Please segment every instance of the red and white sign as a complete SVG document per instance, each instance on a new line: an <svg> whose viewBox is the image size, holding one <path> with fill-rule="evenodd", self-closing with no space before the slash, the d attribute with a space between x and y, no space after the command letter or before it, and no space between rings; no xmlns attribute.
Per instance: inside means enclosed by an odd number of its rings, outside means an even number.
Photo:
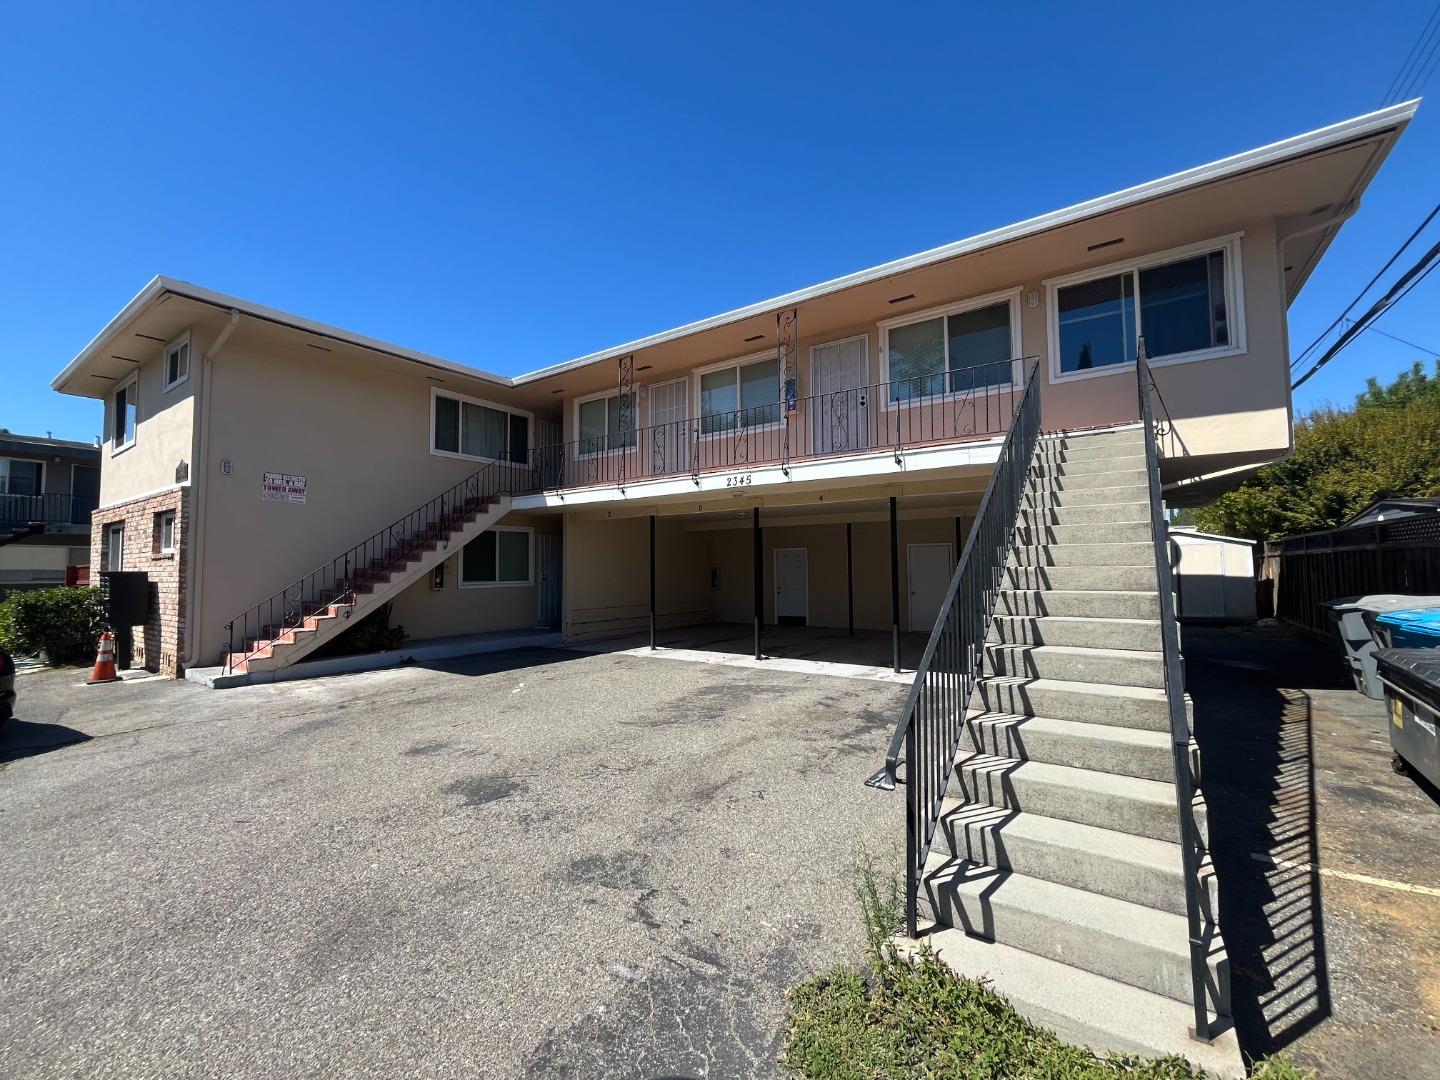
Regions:
<svg viewBox="0 0 1440 1080"><path fill-rule="evenodd" d="M306 476L266 472L263 478L262 501L276 501L302 504L306 502L307 480Z"/></svg>

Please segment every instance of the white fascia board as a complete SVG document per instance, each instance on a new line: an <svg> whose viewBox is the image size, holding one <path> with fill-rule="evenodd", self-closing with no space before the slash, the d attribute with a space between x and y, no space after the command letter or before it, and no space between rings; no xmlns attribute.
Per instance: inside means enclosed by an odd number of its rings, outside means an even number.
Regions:
<svg viewBox="0 0 1440 1080"><path fill-rule="evenodd" d="M995 464L1004 440L1003 436L983 441L917 448L902 451L898 458L892 450L842 458L791 463L787 471L776 464L735 468L727 472L705 472L694 478L689 473L658 479L637 481L621 487L611 485L572 489L513 497L513 510L574 508L614 502L644 502L676 496L758 494L799 483L853 479L858 477L897 476L938 469ZM750 478L742 487L729 486L726 480L739 474Z"/></svg>
<svg viewBox="0 0 1440 1080"><path fill-rule="evenodd" d="M52 382L52 389L59 390L98 351L112 335L164 295L170 294L204 303L225 310L235 310L244 315L456 374L511 388L516 384L513 379L396 345L176 279L157 275L89 342Z"/></svg>
<svg viewBox="0 0 1440 1080"><path fill-rule="evenodd" d="M58 391L113 332L165 292L172 293L400 358L507 387L515 387L742 320L965 255L1283 161L1288 158L1304 156L1347 141L1363 138L1397 125L1403 128L1415 114L1422 99L1418 98L1016 223L636 340L511 378L418 352L164 276L153 278L51 382Z"/></svg>

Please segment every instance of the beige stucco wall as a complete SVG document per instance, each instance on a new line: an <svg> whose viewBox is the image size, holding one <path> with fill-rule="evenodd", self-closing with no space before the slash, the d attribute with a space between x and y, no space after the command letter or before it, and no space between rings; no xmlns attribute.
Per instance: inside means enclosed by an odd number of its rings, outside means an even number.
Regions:
<svg viewBox="0 0 1440 1080"><path fill-rule="evenodd" d="M435 590L429 575L414 583L394 598L390 623L404 626L411 639L419 639L534 627L538 623L539 601L539 534L544 533L559 535L563 530L559 515L510 513L497 524L505 527L520 526L532 528L536 538L532 545L532 585L498 584L479 587L460 584L460 552L445 561L443 588Z"/></svg>
<svg viewBox="0 0 1440 1080"><path fill-rule="evenodd" d="M763 527L763 592L766 623L775 622L775 549L780 548L804 548L808 556L809 625L836 628L847 626L846 541L844 523ZM856 628L862 629L890 629L891 623L889 522L863 521L853 524L853 555ZM750 529L711 531L713 563L720 570L720 588L715 597L715 617L726 622L750 622L753 618L753 541ZM954 565L955 518L902 519L898 525L902 631L910 627L908 587L908 544L948 543Z"/></svg>
<svg viewBox="0 0 1440 1080"><path fill-rule="evenodd" d="M336 361L319 352L248 334L243 322L212 367L213 403L204 481L208 484L205 528L200 541L198 663L210 663L225 640L225 622L476 472L484 463L437 456L430 452L431 384L420 374L405 376L374 367ZM431 594L428 581L417 583L398 598L394 616L416 638L535 625L537 604L534 588L458 589L458 567L450 560L445 590ZM306 476L307 494L305 504L262 501L262 479L267 471Z"/></svg>
<svg viewBox="0 0 1440 1080"><path fill-rule="evenodd" d="M1222 467L1223 462L1288 447L1290 435L1288 368L1284 306L1273 219L1247 221L1241 229L1239 277L1244 313L1246 351L1234 356L1155 365L1156 380L1186 455L1196 459L1196 471ZM1019 277L1006 271L1003 259L993 277L975 269L955 292L928 298L924 310L995 293L1019 290L1020 355L1037 357L1041 365L1043 424L1048 428L1080 428L1134 421L1138 414L1134 371L1125 367L1085 379L1057 379L1051 376L1046 286L1049 279L1218 238L1212 228L1187 228L1183 215L1159 228L1133 234L1122 259L1109 250L1076 257L1056 247L1048 260L1043 242L1035 240L1026 261L1035 269ZM858 335L866 339L867 385L879 385L887 378L878 323L896 315L896 308L856 309L853 321L820 334L806 332L803 312L797 354L798 393L803 413L796 419L801 441L813 421L803 411L815 387L811 374L811 348ZM690 415L697 416L697 369L748 356L772 344L766 341L710 356L694 367L657 369L636 376L638 387L687 376ZM922 442L935 425L911 418L902 433L904 442ZM576 440L575 397L565 396L563 412L564 439ZM896 413L878 408L874 400L869 424L893 426ZM643 392L636 423L642 427L651 425L647 396ZM1005 423L998 415L992 424L982 425L1000 431ZM1029 307L1029 294L1037 294L1038 304ZM1002 400L998 413L1008 413Z"/></svg>
<svg viewBox="0 0 1440 1080"><path fill-rule="evenodd" d="M649 518L632 517L609 520L566 514L564 556L565 597L563 631L574 641L640 632L648 626L649 596ZM710 535L688 531L662 519L657 522L656 567L657 621L661 626L681 626L710 619L715 606L710 583L712 556Z"/></svg>
<svg viewBox="0 0 1440 1080"><path fill-rule="evenodd" d="M199 380L194 376L208 342L198 333L192 336L190 354L191 376L166 392L164 385L163 344L136 341L131 351L144 361L138 368L138 416L135 441L127 448L116 452L113 439L113 395L105 398L101 469L100 504L107 507L177 483L176 467L193 461L195 391ZM141 351L138 346L154 347L152 352Z"/></svg>

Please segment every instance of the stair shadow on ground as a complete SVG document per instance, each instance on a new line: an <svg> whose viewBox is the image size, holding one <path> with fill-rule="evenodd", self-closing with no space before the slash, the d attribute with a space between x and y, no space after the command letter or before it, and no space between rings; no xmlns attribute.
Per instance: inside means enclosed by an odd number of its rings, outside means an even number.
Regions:
<svg viewBox="0 0 1440 1080"><path fill-rule="evenodd" d="M1186 631L1186 683L1194 704L1194 734L1200 746L1213 861L1220 886L1221 925L1231 964L1232 1009L1241 1049L1250 1058L1282 1051L1332 1014L1319 872L1311 699L1304 691L1280 689L1277 682L1316 682L1313 666L1303 679L1286 680L1278 670L1232 655L1223 641Z"/></svg>

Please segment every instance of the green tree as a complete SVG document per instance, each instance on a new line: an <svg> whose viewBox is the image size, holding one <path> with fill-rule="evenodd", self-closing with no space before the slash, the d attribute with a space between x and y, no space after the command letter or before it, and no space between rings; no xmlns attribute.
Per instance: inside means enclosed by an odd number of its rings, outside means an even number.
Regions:
<svg viewBox="0 0 1440 1080"><path fill-rule="evenodd" d="M1260 540L1336 527L1380 497L1426 497L1440 494L1440 364L1437 360L1435 376L1427 373L1419 362L1385 387L1372 377L1351 409L1321 408L1298 420L1295 427L1295 449L1287 459L1260 470L1240 486L1194 513L1194 522L1202 529Z"/></svg>

